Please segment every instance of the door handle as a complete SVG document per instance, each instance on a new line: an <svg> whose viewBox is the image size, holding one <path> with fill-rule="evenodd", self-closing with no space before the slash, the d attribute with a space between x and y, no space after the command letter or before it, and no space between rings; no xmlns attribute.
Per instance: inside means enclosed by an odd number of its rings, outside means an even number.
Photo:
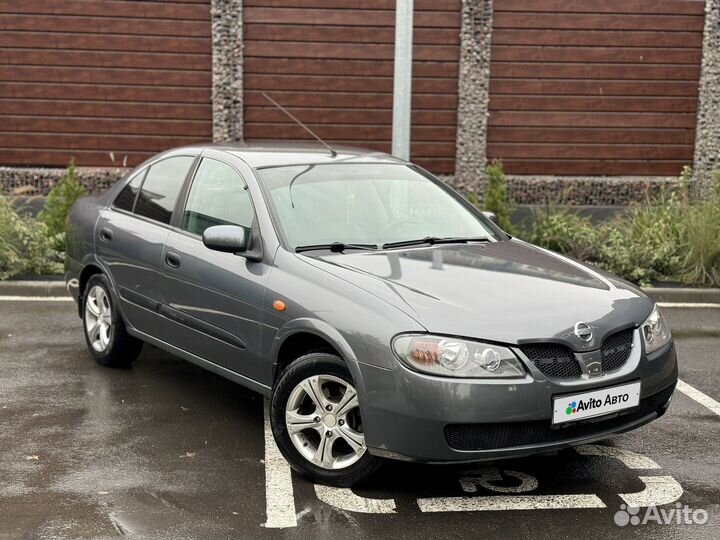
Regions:
<svg viewBox="0 0 720 540"><path fill-rule="evenodd" d="M172 268L176 268L180 267L181 262L181 258L179 254L172 252L167 252L165 256L165 263Z"/></svg>
<svg viewBox="0 0 720 540"><path fill-rule="evenodd" d="M113 236L113 232L112 229L106 227L101 229L100 234L100 239L107 242L111 241Z"/></svg>

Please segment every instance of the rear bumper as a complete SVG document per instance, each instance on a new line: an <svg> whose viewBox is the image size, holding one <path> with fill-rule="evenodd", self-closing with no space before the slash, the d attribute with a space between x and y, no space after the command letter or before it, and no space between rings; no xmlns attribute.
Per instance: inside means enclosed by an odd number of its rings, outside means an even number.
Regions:
<svg viewBox="0 0 720 540"><path fill-rule="evenodd" d="M452 379L428 376L411 371L398 364L394 370L383 369L359 363L366 396L362 408L366 441L372 454L395 459L435 463L450 462L469 462L530 455L594 441L637 428L663 415L667 409L677 380L677 365L674 344L648 357L640 355L617 373L594 379L558 383L540 377L532 370L525 379L497 381ZM605 416L555 427L551 425L553 396L582 392L638 380L642 383L640 405L636 408Z"/></svg>
<svg viewBox="0 0 720 540"><path fill-rule="evenodd" d="M79 278L82 270L82 266L80 262L68 256L66 256L64 267L66 271L64 275L67 288L70 294L77 304L79 301Z"/></svg>

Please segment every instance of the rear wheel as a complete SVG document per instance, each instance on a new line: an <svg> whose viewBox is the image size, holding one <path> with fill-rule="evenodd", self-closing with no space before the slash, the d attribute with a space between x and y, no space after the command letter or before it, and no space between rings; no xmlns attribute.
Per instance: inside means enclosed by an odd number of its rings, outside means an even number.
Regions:
<svg viewBox="0 0 720 540"><path fill-rule="evenodd" d="M142 347L142 342L128 334L124 323L112 299L109 282L103 274L97 274L90 277L86 285L83 297L83 306L82 315L84 332L89 351L100 365L111 367L127 367L136 359Z"/></svg>
<svg viewBox="0 0 720 540"><path fill-rule="evenodd" d="M320 482L338 486L350 486L370 476L379 468L381 461L367 451L357 392L352 379L343 361L335 355L320 353L312 353L299 358L284 371L274 389L271 404L271 416L273 433L280 450L295 470Z"/></svg>

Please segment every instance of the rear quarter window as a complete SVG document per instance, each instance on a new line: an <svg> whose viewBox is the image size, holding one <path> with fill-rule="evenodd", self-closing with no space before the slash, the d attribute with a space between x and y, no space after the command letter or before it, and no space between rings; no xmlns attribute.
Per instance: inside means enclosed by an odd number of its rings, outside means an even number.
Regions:
<svg viewBox="0 0 720 540"><path fill-rule="evenodd" d="M130 212L132 212L135 203L136 197L141 185L146 169L144 169L134 175L134 176L125 186L116 197L113 203L113 207Z"/></svg>
<svg viewBox="0 0 720 540"><path fill-rule="evenodd" d="M195 158L191 156L176 156L159 161L150 167L144 181L134 209L135 214L149 218L165 224L169 224L175 204L189 170Z"/></svg>

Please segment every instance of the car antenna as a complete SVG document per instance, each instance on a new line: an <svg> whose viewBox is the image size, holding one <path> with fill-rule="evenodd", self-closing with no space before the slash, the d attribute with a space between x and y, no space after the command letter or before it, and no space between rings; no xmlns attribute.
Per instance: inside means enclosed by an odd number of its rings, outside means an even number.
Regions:
<svg viewBox="0 0 720 540"><path fill-rule="evenodd" d="M266 93L262 92L263 96L301 127L311 135L326 148L327 148L330 153L332 157L337 157L337 152L308 127L276 101L272 98Z"/></svg>

